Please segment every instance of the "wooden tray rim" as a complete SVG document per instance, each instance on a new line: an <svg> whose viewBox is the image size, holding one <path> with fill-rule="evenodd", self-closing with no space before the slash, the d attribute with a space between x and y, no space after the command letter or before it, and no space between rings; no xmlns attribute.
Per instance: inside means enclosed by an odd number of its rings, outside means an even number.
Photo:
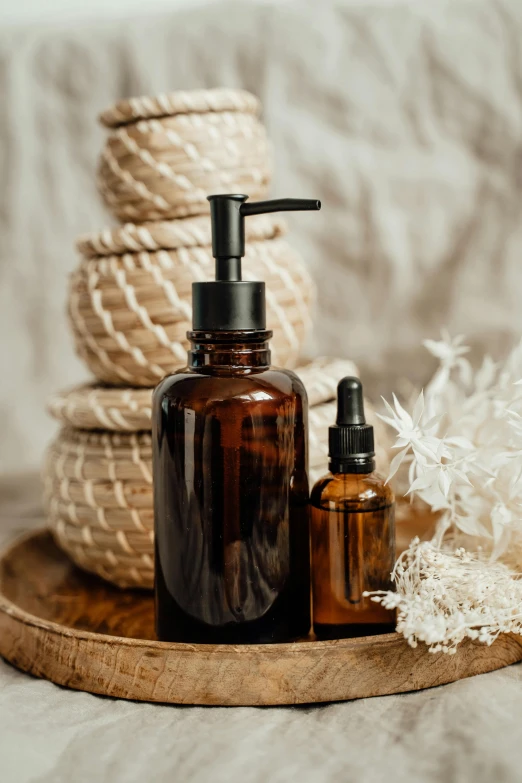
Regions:
<svg viewBox="0 0 522 783"><path fill-rule="evenodd" d="M259 706L322 703L413 691L444 684L477 674L495 670L522 660L522 636L502 635L491 647L466 639L455 655L429 654L424 644L412 649L399 633L326 641L308 641L279 644L227 645L172 643L126 637L79 629L42 618L22 608L0 591L0 655L22 670L69 688L120 698L162 703L233 706ZM17 537L0 551L1 564L19 549L51 538L49 530L39 529ZM45 551L42 557L45 571Z"/></svg>

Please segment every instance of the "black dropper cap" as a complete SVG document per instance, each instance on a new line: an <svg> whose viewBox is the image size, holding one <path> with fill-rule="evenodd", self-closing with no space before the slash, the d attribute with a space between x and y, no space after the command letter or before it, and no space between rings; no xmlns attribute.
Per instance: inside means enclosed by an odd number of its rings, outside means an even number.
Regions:
<svg viewBox="0 0 522 783"><path fill-rule="evenodd" d="M215 272L215 281L194 283L192 287L193 299L193 329L198 331L233 330L266 330L265 286L263 282L242 281L241 272L241 258L245 255L244 216L282 211L318 210L322 207L320 201L304 199L283 199L246 203L248 196L239 194L209 195L212 230L212 252L216 261Z"/></svg>
<svg viewBox="0 0 522 783"><path fill-rule="evenodd" d="M375 467L374 436L373 427L366 423L364 410L363 391L361 381L355 377L345 377L339 383L337 389L337 396L338 406L336 424L329 427L329 447L330 469L332 473L371 473Z"/></svg>

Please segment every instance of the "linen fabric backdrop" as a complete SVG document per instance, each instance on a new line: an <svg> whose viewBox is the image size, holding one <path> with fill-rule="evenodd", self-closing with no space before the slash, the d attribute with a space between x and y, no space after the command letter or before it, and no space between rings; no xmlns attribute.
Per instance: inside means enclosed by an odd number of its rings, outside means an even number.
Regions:
<svg viewBox="0 0 522 783"><path fill-rule="evenodd" d="M0 31L0 75L4 98L0 123L2 142L0 296L2 379L0 394L0 469L5 473L37 467L54 426L43 410L47 394L87 376L74 354L65 316L66 277L78 262L72 246L76 235L109 224L95 189L95 164L105 135L94 115L120 97L183 88L241 85L259 95L275 151L273 195L322 198L323 211L313 216L292 215L292 238L312 270L320 290L315 331L309 350L354 358L372 396L399 386L404 378L417 385L430 376L434 363L419 345L423 337L436 337L441 325L469 334L477 350L505 351L521 332L522 178L522 5L521 0L317 2L274 5L250 0L117 24ZM339 783L419 783L520 781L521 666L418 693L302 708L185 708L114 700L67 690L27 676L0 660L0 764L4 783L155 781L273 783ZM0 546L18 532L42 525L39 483L25 475L0 478Z"/></svg>
<svg viewBox="0 0 522 783"><path fill-rule="evenodd" d="M313 218L292 215L290 240L302 253L320 288L315 331L307 352L344 356L356 360L371 397L399 388L404 378L417 385L427 380L435 364L421 346L423 337L436 337L441 326L467 334L475 347L503 353L522 331L520 300L522 237L522 4L517 0L458 0L423 3L393 1L269 4L252 1L203 6L123 23L4 30L0 35L0 73L4 97L0 131L3 149L1 188L0 325L3 374L0 395L0 470L7 473L36 467L56 425L45 415L44 402L49 392L89 377L74 353L65 314L67 276L77 263L73 242L78 234L110 225L95 186L95 166L106 133L96 122L97 113L119 98L183 88L234 86L247 88L260 97L274 150L273 196L320 197L324 210Z"/></svg>

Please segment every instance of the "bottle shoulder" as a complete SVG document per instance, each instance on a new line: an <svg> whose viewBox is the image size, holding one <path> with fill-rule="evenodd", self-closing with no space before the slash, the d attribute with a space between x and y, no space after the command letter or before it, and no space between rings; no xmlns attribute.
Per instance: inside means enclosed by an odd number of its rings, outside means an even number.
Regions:
<svg viewBox="0 0 522 783"><path fill-rule="evenodd" d="M290 371L270 366L262 370L250 372L239 371L215 372L195 370L189 367L179 370L163 379L153 391L153 404L158 406L164 398L189 399L195 396L199 398L227 399L251 396L253 400L261 401L265 399L279 399L286 396L302 398L303 402L307 401L306 391L299 377Z"/></svg>
<svg viewBox="0 0 522 783"><path fill-rule="evenodd" d="M154 389L152 397L153 406L161 401L164 397L169 396L172 390L186 378L189 378L191 374L188 368L185 368L174 372L164 377L157 385Z"/></svg>
<svg viewBox="0 0 522 783"><path fill-rule="evenodd" d="M307 400L307 392L303 382L297 374L291 370L277 367L270 367L270 371L290 382L293 391L303 397Z"/></svg>
<svg viewBox="0 0 522 783"><path fill-rule="evenodd" d="M312 490L311 497L311 503L314 507L330 510L373 510L392 505L395 499L393 491L382 476L374 472L370 474L336 474L328 473L317 481Z"/></svg>

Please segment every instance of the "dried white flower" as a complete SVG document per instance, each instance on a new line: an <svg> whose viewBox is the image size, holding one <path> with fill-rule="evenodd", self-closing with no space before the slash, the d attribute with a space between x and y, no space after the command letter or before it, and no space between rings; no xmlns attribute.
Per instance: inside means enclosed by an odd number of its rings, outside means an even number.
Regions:
<svg viewBox="0 0 522 783"><path fill-rule="evenodd" d="M391 462L389 480L406 460L409 464L409 494L421 498L435 511L441 512L436 536L430 544L414 542L398 562L394 574L397 592L380 596L378 600L399 606L399 629L410 642L425 641L431 649L452 652L459 641L467 636L489 643L503 630L519 632L518 607L522 605L522 584L516 576L522 565L522 341L511 353L503 364L496 363L487 355L478 371L473 371L465 355L469 351L461 336L452 339L444 332L441 341L426 340L424 344L440 361L440 367L415 404L411 415L393 398L393 407L385 401L387 414L380 417L398 433L395 446L399 451ZM463 537L469 552L448 550L448 534L452 538Z"/></svg>
<svg viewBox="0 0 522 783"><path fill-rule="evenodd" d="M441 342L426 341L429 350L440 358L441 366L426 389L425 395L421 392L410 417L394 396L395 409L385 402L388 414L380 417L398 432L395 447L400 450L391 462L390 479L406 459L410 464L409 491L429 504L434 511L445 511L441 524L444 528L453 527L470 536L488 539L494 560L502 555L509 543L511 532L518 527L522 533L522 386L518 383L522 375L522 344L513 351L503 365L496 364L487 356L478 371L473 372L464 355L469 349L462 344L462 337L451 339L446 335Z"/></svg>
<svg viewBox="0 0 522 783"><path fill-rule="evenodd" d="M421 542L416 537L397 562L392 575L397 588L396 592L372 593L373 599L389 609L397 608L398 614L397 631L403 634L412 648L420 642L427 643L429 652L456 653L457 645L466 637L491 645L500 633L522 633L522 581L504 564L483 559L480 553L472 554L460 548L453 551L440 551L430 542Z"/></svg>

